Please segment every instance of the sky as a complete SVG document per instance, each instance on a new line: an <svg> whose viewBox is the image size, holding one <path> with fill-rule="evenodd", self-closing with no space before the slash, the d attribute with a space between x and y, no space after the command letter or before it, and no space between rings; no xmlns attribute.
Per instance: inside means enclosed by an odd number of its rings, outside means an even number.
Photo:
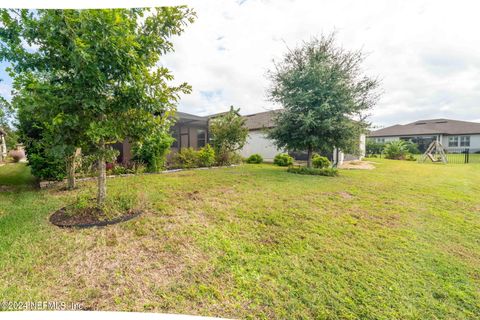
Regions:
<svg viewBox="0 0 480 320"><path fill-rule="evenodd" d="M161 64L170 68L177 82L186 82L192 85L193 93L183 96L179 106L180 111L203 115L225 111L232 105L240 108L243 115L279 108L267 99L266 93L269 83L266 72L273 67L273 61L281 59L288 49L298 46L314 37L335 32L338 45L349 50L361 50L367 55L362 68L366 75L380 78L382 94L369 119L376 128L423 119L444 118L472 121L480 121L480 30L479 8L475 1L361 0L348 1L240 0L204 0L200 1L173 1L173 5L184 3L196 10L197 20L187 27L182 35L173 39L175 51L162 58ZM0 70L0 93L9 96L10 83L4 72Z"/></svg>

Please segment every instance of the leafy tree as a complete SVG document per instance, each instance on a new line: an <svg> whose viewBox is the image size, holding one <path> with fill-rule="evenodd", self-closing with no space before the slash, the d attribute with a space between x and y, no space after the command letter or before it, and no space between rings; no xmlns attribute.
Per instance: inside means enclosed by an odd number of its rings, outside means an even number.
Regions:
<svg viewBox="0 0 480 320"><path fill-rule="evenodd" d="M241 149L245 145L248 134L248 130L245 124L246 120L239 113L239 109L235 109L231 105L229 112L210 120L209 129L211 136L212 144L214 148L220 164L224 164L229 163L232 154Z"/></svg>
<svg viewBox="0 0 480 320"><path fill-rule="evenodd" d="M269 133L269 137L275 140L278 147L296 151L307 151L308 155L307 167L312 167L312 151L336 147L346 151L354 151L358 143L359 135L366 127L364 112L372 107L376 102L378 95L374 92L378 85L378 81L362 75L360 65L364 58L360 51L351 52L335 46L334 35L329 35L305 43L300 47L288 51L284 58L279 63L275 63L275 69L269 73L272 84L269 90L269 96L272 101L280 104L284 107L283 111L278 113L275 120L276 125Z"/></svg>
<svg viewBox="0 0 480 320"><path fill-rule="evenodd" d="M97 201L99 206L104 206L106 195L106 161L114 158L115 154L109 145L123 140L127 137L135 141L163 128L174 111L180 93L188 93L191 89L186 83L173 87L167 83L174 78L167 68L157 66L161 55L174 49L169 37L182 33L187 22L193 22L194 12L182 6L151 9L66 10L2 10L0 15L3 26L0 30L0 38L3 42L0 52L3 58L15 63L12 71L17 75L32 75L37 84L35 88L36 97L50 101L56 100L62 102L53 108L55 115L45 117L52 120L52 131L54 136L66 127L72 130L72 141L65 145L74 146L81 142L89 146L98 159L98 188ZM48 100L45 94L39 95L42 90L48 92ZM33 52L27 46L37 46Z"/></svg>
<svg viewBox="0 0 480 320"><path fill-rule="evenodd" d="M14 104L26 103L23 106L18 108L18 125L19 139L24 145L28 158L28 163L34 176L41 180L61 180L65 178L66 174L65 160L64 155L57 151L52 140L52 134L46 126L38 111L38 105L32 104L23 95L21 101L17 95L12 102Z"/></svg>

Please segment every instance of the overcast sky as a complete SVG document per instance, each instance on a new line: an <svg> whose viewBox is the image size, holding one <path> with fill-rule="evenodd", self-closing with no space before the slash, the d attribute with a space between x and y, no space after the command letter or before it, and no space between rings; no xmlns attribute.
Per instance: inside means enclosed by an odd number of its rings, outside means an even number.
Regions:
<svg viewBox="0 0 480 320"><path fill-rule="evenodd" d="M269 84L265 74L273 66L272 59L279 59L286 51L287 46L294 47L316 35L336 31L338 44L348 49L361 49L368 55L364 63L365 74L381 79L383 94L370 119L374 125L383 126L430 118L450 118L462 120L480 121L480 28L479 9L475 1L384 1L353 1L231 0L204 0L200 1L184 1L196 10L198 18L194 24L188 26L185 33L174 39L176 51L163 58L162 63L171 69L177 81L185 81L193 86L192 95L184 96L178 110L201 115L206 115L227 110L230 105L240 107L243 114L255 113L280 107L267 101L265 92ZM7 78L0 86L0 92L9 93L9 82Z"/></svg>

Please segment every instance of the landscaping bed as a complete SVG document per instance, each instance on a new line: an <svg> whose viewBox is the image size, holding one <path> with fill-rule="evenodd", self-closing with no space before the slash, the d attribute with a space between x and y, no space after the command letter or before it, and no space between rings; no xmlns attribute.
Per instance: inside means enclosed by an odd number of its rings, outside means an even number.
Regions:
<svg viewBox="0 0 480 320"><path fill-rule="evenodd" d="M114 217L110 217L101 209L94 207L80 209L73 212L66 207L64 207L52 214L49 219L51 223L59 227L74 227L79 228L100 227L114 224L130 220L142 214L142 212L133 210L125 213L125 214Z"/></svg>

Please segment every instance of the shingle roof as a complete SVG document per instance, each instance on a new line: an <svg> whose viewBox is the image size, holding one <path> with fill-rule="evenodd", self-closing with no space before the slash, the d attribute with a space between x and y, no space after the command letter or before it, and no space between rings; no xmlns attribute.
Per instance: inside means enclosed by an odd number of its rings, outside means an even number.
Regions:
<svg viewBox="0 0 480 320"><path fill-rule="evenodd" d="M250 130L257 130L265 128L272 128L274 125L274 119L276 114L282 110L280 109L276 109L278 110L274 110L247 115L243 116L246 118L246 127Z"/></svg>
<svg viewBox="0 0 480 320"><path fill-rule="evenodd" d="M480 123L446 119L432 119L430 120L420 120L404 125L395 125L374 131L369 134L370 137L397 136L404 135L442 134L450 135L461 134L480 134Z"/></svg>

